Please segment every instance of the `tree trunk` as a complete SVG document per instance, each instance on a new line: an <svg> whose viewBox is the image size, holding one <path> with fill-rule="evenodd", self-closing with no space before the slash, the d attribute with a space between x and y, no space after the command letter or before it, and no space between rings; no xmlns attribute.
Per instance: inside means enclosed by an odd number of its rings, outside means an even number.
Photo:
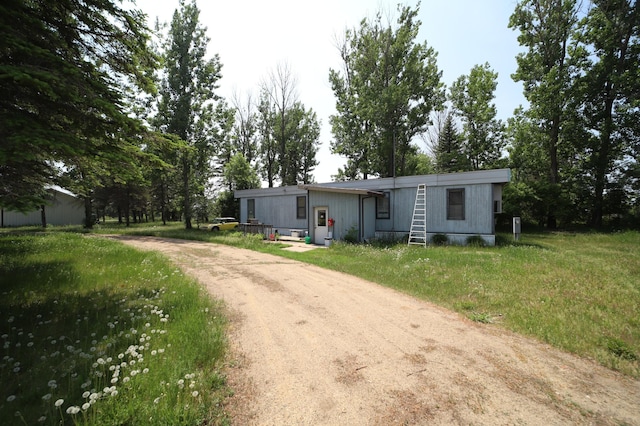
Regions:
<svg viewBox="0 0 640 426"><path fill-rule="evenodd" d="M46 213L45 209L45 205L41 205L41 223L43 228L46 228L47 226Z"/></svg>
<svg viewBox="0 0 640 426"><path fill-rule="evenodd" d="M167 218L168 212L167 213L166 198L166 188L164 182L162 182L161 185L161 218L164 226L165 225L166 225Z"/></svg>
<svg viewBox="0 0 640 426"><path fill-rule="evenodd" d="M595 169L594 196L591 221L592 227L601 228L603 224L603 217L604 193L608 169L611 143L611 137L613 130L613 103L614 99L610 80L606 85L604 120L603 126L600 137L600 148L597 152L596 164Z"/></svg>
<svg viewBox="0 0 640 426"><path fill-rule="evenodd" d="M551 129L549 145L548 149L550 162L549 177L549 183L554 187L559 185L558 147L558 145L561 119L560 114L558 114L552 118ZM547 223L547 229L557 229L557 219L554 209L556 205L552 204L548 206Z"/></svg>
<svg viewBox="0 0 640 426"><path fill-rule="evenodd" d="M185 229L192 229L191 216L191 206L190 187L189 183L190 169L190 165L186 157L183 161L183 195L184 201L183 210L185 222Z"/></svg>
<svg viewBox="0 0 640 426"><path fill-rule="evenodd" d="M93 225L92 216L92 210L93 212L91 197L89 196L85 196L84 200L85 214L85 228L92 229Z"/></svg>
<svg viewBox="0 0 640 426"><path fill-rule="evenodd" d="M125 217L126 227L129 227L130 225L130 216L129 193L129 189L127 188L125 203Z"/></svg>

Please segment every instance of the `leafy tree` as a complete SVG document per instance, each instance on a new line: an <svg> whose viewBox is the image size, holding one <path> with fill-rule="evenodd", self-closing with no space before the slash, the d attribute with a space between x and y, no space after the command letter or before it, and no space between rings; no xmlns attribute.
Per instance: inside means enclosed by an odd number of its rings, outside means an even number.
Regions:
<svg viewBox="0 0 640 426"><path fill-rule="evenodd" d="M543 129L542 138L535 142L543 144L547 171L547 186L554 194L561 194L561 158L559 152L563 143L568 145L570 136L565 133L564 138L561 132L571 112L567 105L572 96L571 91L581 57L573 58L569 50L572 35L577 22L576 0L522 0L517 5L510 19L509 27L520 31L518 42L528 50L517 55L518 68L512 79L524 82L524 94L530 104L529 116ZM555 228L557 223L554 203L547 205L547 225L551 228Z"/></svg>
<svg viewBox="0 0 640 426"><path fill-rule="evenodd" d="M583 114L587 129L592 130L585 140L583 166L587 184L591 189L590 223L597 227L603 226L603 215L606 210L612 212L611 201L607 209L607 200L617 200L621 205L625 203L624 189L618 183L630 163L623 161L627 158L637 158L637 147L640 142L640 112L637 106L640 99L640 82L636 72L640 65L640 18L637 2L629 0L594 0L587 16L581 23L580 40L587 45L591 57L580 85L584 101Z"/></svg>
<svg viewBox="0 0 640 426"><path fill-rule="evenodd" d="M320 125L316 114L312 109L306 110L304 106L299 101L292 106L287 113L286 123L288 128L284 134L288 135L285 155L287 159L287 174L283 178L282 185L296 185L298 182L309 183L313 181L312 172L317 165L316 154L319 147ZM280 159L280 163L284 162Z"/></svg>
<svg viewBox="0 0 640 426"><path fill-rule="evenodd" d="M291 70L289 64L280 64L270 74L268 82L263 83L262 91L269 96L270 102L274 112L274 125L272 133L277 151L278 161L279 178L283 185L288 181L287 177L291 174L290 165L291 159L287 153L288 148L291 144L291 136L288 132L291 127L288 122L291 114L289 113L297 102L296 80Z"/></svg>
<svg viewBox="0 0 640 426"><path fill-rule="evenodd" d="M277 178L278 166L278 151L277 142L274 136L276 116L275 110L269 98L269 94L263 89L261 93L260 101L258 105L258 114L257 119L259 148L259 152L262 166L260 170L262 178L267 181L268 187L272 189Z"/></svg>
<svg viewBox="0 0 640 426"><path fill-rule="evenodd" d="M435 169L432 158L428 155L422 152L418 152L416 155L412 156L408 161L407 165L407 169L412 170L411 175L424 175L434 173Z"/></svg>
<svg viewBox="0 0 640 426"><path fill-rule="evenodd" d="M220 216L229 216L238 218L240 213L240 207L238 202L234 197L234 191L237 190L260 188L261 182L257 173L242 153L237 152L226 165L224 169L224 178L226 185L229 189L222 191L217 197L213 209L216 214Z"/></svg>
<svg viewBox="0 0 640 426"><path fill-rule="evenodd" d="M466 156L464 155L462 145L462 138L457 129L452 114L447 114L442 129L437 136L436 144L434 148L435 154L435 170L439 173L446 173L469 170L470 166Z"/></svg>
<svg viewBox="0 0 640 426"><path fill-rule="evenodd" d="M192 148L181 153L180 163L183 203L183 212L186 229L193 228L191 223L194 193L202 199L210 174L209 167L213 152L212 130L214 109L213 103L217 98L214 92L217 82L221 77L221 65L218 55L206 60L206 51L209 39L206 35L206 29L199 24L199 10L194 2L188 4L181 0L178 8L174 13L165 47L165 73L160 90L160 100L155 124L162 132L175 134Z"/></svg>
<svg viewBox="0 0 640 426"><path fill-rule="evenodd" d="M255 106L250 93L243 102L238 95L234 94L232 102L235 110L235 124L233 130L233 140L238 149L250 164L254 164L258 159L258 144L257 140L258 130L257 112L255 110Z"/></svg>
<svg viewBox="0 0 640 426"><path fill-rule="evenodd" d="M215 149L215 167L213 171L216 177L224 177L224 171L227 165L238 151L241 147L237 144L237 140L234 136L233 127L234 129L236 110L228 105L225 100L221 100L216 106L214 114L214 122L215 126L211 129L212 133L212 137ZM213 177L213 175L208 176Z"/></svg>
<svg viewBox="0 0 640 426"><path fill-rule="evenodd" d="M268 182L269 187L273 187L275 181L279 180L282 185L296 185L298 181L309 182L313 180L311 173L317 164L315 157L319 147L320 124L315 113L312 109L307 110L297 98L296 87L296 82L288 65L282 63L271 74L269 80L262 85L260 102L258 106L257 122L263 178Z"/></svg>
<svg viewBox="0 0 640 426"><path fill-rule="evenodd" d="M175 212L179 209L180 167L179 162L184 155L183 151L189 149L186 142L171 134L166 135L158 132L148 133L145 140L146 150L152 160L146 169L146 178L149 182L150 188L150 198L152 213L159 210L163 224L176 216Z"/></svg>
<svg viewBox="0 0 640 426"><path fill-rule="evenodd" d="M343 44L339 48L343 64L343 71L330 70L329 79L336 98L337 114L330 118L334 140L331 145L332 152L348 157L343 175L350 178L367 177L371 175L384 177L410 174L414 171L407 168L410 158L419 153L412 139L424 133L428 129L430 112L442 105L444 98L443 86L440 81L441 74L436 66L436 53L424 43L418 45L415 41L421 24L417 18L419 4L415 9L399 6L399 16L396 27L384 25L380 14L372 21L362 20L358 29L346 30Z"/></svg>
<svg viewBox="0 0 640 426"><path fill-rule="evenodd" d="M27 210L30 204L44 201L43 185L55 183L58 175L57 166L75 162L112 162L119 157L123 145L130 144L130 140L120 136L138 134L141 130L138 121L130 117L122 85L127 82L141 90L152 90L151 72L156 60L147 47L149 37L143 13L119 7L119 2L106 0L85 0L81 2L52 2L41 0L7 0L0 4L0 90L0 182L0 206Z"/></svg>
<svg viewBox="0 0 640 426"><path fill-rule="evenodd" d="M224 178L231 191L240 190L260 188L261 186L261 182L257 173L247 160L242 153L236 153L226 165L224 171Z"/></svg>
<svg viewBox="0 0 640 426"><path fill-rule="evenodd" d="M462 75L455 81L450 89L449 95L455 114L461 118L463 125L463 139L462 150L468 159L465 163L470 166L472 170L494 168L502 155L502 151L504 144L504 127L501 121L496 119L497 111L495 106L492 102L495 97L494 93L497 86L497 80L498 74L491 70L489 64L485 63L484 65L475 65L468 76Z"/></svg>

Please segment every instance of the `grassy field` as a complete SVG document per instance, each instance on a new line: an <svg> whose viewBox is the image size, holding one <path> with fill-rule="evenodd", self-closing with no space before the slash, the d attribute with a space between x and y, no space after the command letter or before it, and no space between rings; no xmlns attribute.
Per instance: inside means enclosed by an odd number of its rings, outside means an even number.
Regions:
<svg viewBox="0 0 640 426"><path fill-rule="evenodd" d="M0 419L2 424L85 424L89 425L120 424L176 425L226 424L222 403L228 392L221 369L225 350L225 324L222 307L204 295L197 283L186 277L160 255L143 253L106 239L86 237L78 233L56 232L18 234L2 232L0 237L0 338L3 346L0 364Z"/></svg>
<svg viewBox="0 0 640 426"><path fill-rule="evenodd" d="M159 256L143 254L112 242L78 235L80 229L51 228L45 233L18 234L0 233L0 277L2 296L0 303L0 326L5 352L0 368L3 386L0 402L0 418L25 418L27 425L44 416L47 424L57 424L62 419L83 424L128 423L185 424L207 418L210 423L225 423L221 402L227 390L220 370L224 349L224 324L220 307L203 295L197 286ZM329 249L298 253L281 250L283 246L234 233L212 233L201 230L185 231L180 223L166 226L143 224L127 228L114 224L98 226L92 233L124 233L201 240L268 252L356 275L457 311L473 320L525 334L634 377L640 377L640 232L608 234L586 233L524 234L518 244L510 242L510 236L500 236L498 247L420 247L335 244ZM118 380L113 385L114 365L120 365ZM145 336L145 349L139 349L142 332ZM151 400L162 408L148 408ZM128 364L142 354L140 363ZM64 400L59 408L54 402Z"/></svg>

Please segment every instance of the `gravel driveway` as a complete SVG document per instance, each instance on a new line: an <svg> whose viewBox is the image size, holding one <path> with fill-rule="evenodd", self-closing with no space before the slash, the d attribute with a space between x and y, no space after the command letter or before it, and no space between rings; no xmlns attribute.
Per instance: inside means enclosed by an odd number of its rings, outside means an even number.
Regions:
<svg viewBox="0 0 640 426"><path fill-rule="evenodd" d="M228 374L235 393L228 406L235 425L399 425L403 424L546 425L586 424L603 425L625 424L640 425L640 382L618 374L593 363L562 352L549 346L490 325L477 324L455 313L361 279L280 257L215 244L144 237L121 237L113 237L140 249L161 251L201 283L211 295L226 302L231 316L230 338L233 362Z"/></svg>

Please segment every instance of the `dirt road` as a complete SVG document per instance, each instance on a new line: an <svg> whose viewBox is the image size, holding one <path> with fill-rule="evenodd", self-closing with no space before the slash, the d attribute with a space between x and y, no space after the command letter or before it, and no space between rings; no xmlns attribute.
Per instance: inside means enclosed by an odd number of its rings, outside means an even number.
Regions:
<svg viewBox="0 0 640 426"><path fill-rule="evenodd" d="M622 376L586 360L577 358L540 343L491 326L476 324L452 312L354 277L278 257L245 250L199 242L167 240L148 237L116 237L140 249L162 251L187 273L197 278L212 295L225 301L232 313L231 340L236 364L229 372L231 384L236 391L228 406L236 425L397 425L403 424L546 425L586 424L603 425L625 424L640 425L640 382Z"/></svg>

